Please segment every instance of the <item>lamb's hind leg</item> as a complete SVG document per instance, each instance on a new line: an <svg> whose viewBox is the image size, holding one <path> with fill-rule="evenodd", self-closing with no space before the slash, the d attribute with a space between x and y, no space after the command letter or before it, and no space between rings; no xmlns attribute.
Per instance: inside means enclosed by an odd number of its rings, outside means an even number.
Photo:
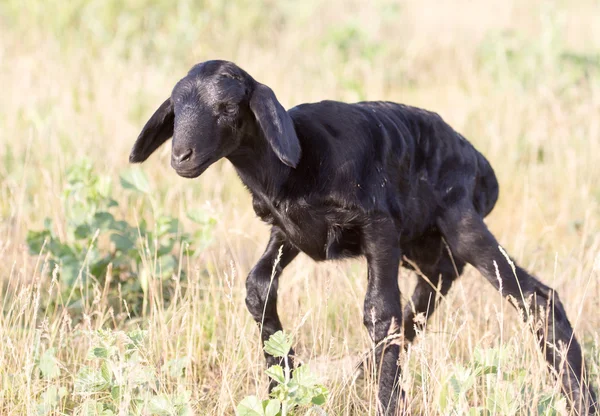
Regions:
<svg viewBox="0 0 600 416"><path fill-rule="evenodd" d="M451 207L439 218L438 225L455 256L475 266L483 275L490 282L506 296L510 296L518 302L518 306L527 312L526 316L533 314L536 322L542 321L544 325L536 328L539 344L549 365L556 370L564 392L570 401L572 408L582 414L592 414L598 409L595 396L587 378L583 360L583 354L563 306L556 292L542 283L516 264L514 269L501 252L497 241L487 228L482 219L469 203Z"/></svg>

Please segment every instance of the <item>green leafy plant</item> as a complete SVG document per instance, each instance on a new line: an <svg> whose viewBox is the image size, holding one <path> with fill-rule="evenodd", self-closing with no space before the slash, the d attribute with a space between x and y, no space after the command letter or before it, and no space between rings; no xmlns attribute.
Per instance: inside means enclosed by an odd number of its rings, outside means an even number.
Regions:
<svg viewBox="0 0 600 416"><path fill-rule="evenodd" d="M110 177L96 174L89 162L84 160L68 169L62 199L65 216L65 226L59 236L50 218L46 218L43 230L28 231L27 242L31 254L39 254L46 250L49 254L51 270L58 269L61 285L74 303L78 298L77 292L72 291L73 287L89 288L95 281L104 286L109 265L113 276L119 277L113 284L121 283L123 293L132 307L134 313L148 287L149 276L165 278L179 272L179 253L184 243L187 254L194 254L189 244L193 240L197 248L202 248L210 242L216 219L204 212L192 212L187 216L200 227L194 235L180 232L179 219L161 214L152 196L152 187L141 169L130 169L120 176L120 185L134 196L142 195L150 201L155 221L151 227L144 218L136 225L117 217L120 212L119 205L112 196L112 185Z"/></svg>
<svg viewBox="0 0 600 416"><path fill-rule="evenodd" d="M61 406L61 402L67 399L68 393L67 387L59 385L60 381L59 379L61 372L59 362L56 356L56 348L49 348L40 354L40 345L38 337L35 344L35 361L37 373L47 383L47 386L37 402L36 410L38 415L44 415L49 414Z"/></svg>
<svg viewBox="0 0 600 416"><path fill-rule="evenodd" d="M319 384L315 375L311 373L307 366L300 366L292 371L288 361L288 355L291 349L292 337L279 330L264 343L264 351L277 358L282 358L285 366L278 365L270 366L265 373L278 384L271 393L269 399L262 400L255 396L249 396L245 398L238 404L236 412L238 416L284 416L292 414L296 408L312 406L318 408L327 401L328 391L323 385Z"/></svg>
<svg viewBox="0 0 600 416"><path fill-rule="evenodd" d="M473 415L501 414L506 415L516 414L523 410L519 407L528 401L533 394L531 389L526 382L526 370L522 368L515 368L509 365L511 354L511 349L499 347L485 349L479 348L475 349L472 361L468 367L459 366L444 379L438 398L438 405L441 414L448 414L467 413ZM553 416L560 414L558 409L565 408L565 399L555 394L549 392L538 398L537 403L538 415ZM479 397L485 397L484 406L474 407L470 406L469 401L476 393L478 388L480 393Z"/></svg>
<svg viewBox="0 0 600 416"><path fill-rule="evenodd" d="M144 415L149 414L155 415L184 416L193 414L190 403L191 392L181 388L172 393L161 392L161 383L155 368L145 358L144 347L147 336L146 331L138 330L127 333L120 331L107 331L99 330L93 334L95 340L88 353L88 363L78 371L75 381L75 396L82 398L78 410L83 414L96 414L106 416L120 414ZM170 372L171 362L165 365L168 375L179 377L183 375L182 371Z"/></svg>

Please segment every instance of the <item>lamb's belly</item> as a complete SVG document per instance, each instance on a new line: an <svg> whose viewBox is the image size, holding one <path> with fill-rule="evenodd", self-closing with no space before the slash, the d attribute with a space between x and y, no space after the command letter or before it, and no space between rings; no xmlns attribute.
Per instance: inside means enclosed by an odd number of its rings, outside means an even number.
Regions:
<svg viewBox="0 0 600 416"><path fill-rule="evenodd" d="M351 226L343 227L317 223L314 221L308 221L301 224L293 224L293 226L286 227L285 231L290 241L300 250L316 261L339 259L357 256L361 254L361 247L360 234L359 230Z"/></svg>
<svg viewBox="0 0 600 416"><path fill-rule="evenodd" d="M327 259L326 250L327 234L326 229L311 228L301 226L304 224L293 224L295 225L285 227L286 234L290 242L301 251L316 261L322 261Z"/></svg>

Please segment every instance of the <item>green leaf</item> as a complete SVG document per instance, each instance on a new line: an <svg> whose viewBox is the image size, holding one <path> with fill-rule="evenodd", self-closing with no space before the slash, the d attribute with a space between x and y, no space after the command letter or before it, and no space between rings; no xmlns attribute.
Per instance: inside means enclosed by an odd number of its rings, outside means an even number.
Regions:
<svg viewBox="0 0 600 416"><path fill-rule="evenodd" d="M455 399L459 397L461 393L461 385L460 383L454 375L452 375L449 380L449 386L452 388L453 396Z"/></svg>
<svg viewBox="0 0 600 416"><path fill-rule="evenodd" d="M175 245L175 238L169 238L166 243L161 243L158 248L157 252L157 256L161 257L171 253L172 252Z"/></svg>
<svg viewBox="0 0 600 416"><path fill-rule="evenodd" d="M135 348L142 346L144 342L148 336L148 330L136 329L127 333L127 335L130 341L128 344L128 347Z"/></svg>
<svg viewBox="0 0 600 416"><path fill-rule="evenodd" d="M55 348L50 348L44 352L40 358L39 363L39 368L44 378L51 379L60 376L60 370L57 359L55 357Z"/></svg>
<svg viewBox="0 0 600 416"><path fill-rule="evenodd" d="M187 404L178 408L177 416L194 416L195 414L189 404Z"/></svg>
<svg viewBox="0 0 600 416"><path fill-rule="evenodd" d="M111 230L118 231L122 233L130 232L132 230L130 229L134 230L136 236L137 234L137 229L129 226L129 224L125 221L121 220L119 221L113 221L111 224Z"/></svg>
<svg viewBox="0 0 600 416"><path fill-rule="evenodd" d="M39 255L46 239L51 240L51 233L49 229L46 229L41 231L28 231L26 239L30 254L35 255Z"/></svg>
<svg viewBox="0 0 600 416"><path fill-rule="evenodd" d="M106 383L109 384L112 382L112 372L107 362L105 361L104 361L101 366L100 371L103 378Z"/></svg>
<svg viewBox="0 0 600 416"><path fill-rule="evenodd" d="M165 363L163 367L163 371L166 370L172 378L178 378L183 376L183 370L189 365L190 361L189 357L181 357L183 358L172 359Z"/></svg>
<svg viewBox="0 0 600 416"><path fill-rule="evenodd" d="M494 348L476 348L473 354L473 359L476 376L491 374L498 374L498 369L503 363L509 359L510 353L510 349L506 347L498 347Z"/></svg>
<svg viewBox="0 0 600 416"><path fill-rule="evenodd" d="M85 239L89 238L92 234L92 230L88 223L84 223L79 225L75 228L74 233L75 238L80 239Z"/></svg>
<svg viewBox="0 0 600 416"><path fill-rule="evenodd" d="M280 384L281 384L285 383L285 379L284 372L283 368L279 365L274 365L270 367L265 371L267 375Z"/></svg>
<svg viewBox="0 0 600 416"><path fill-rule="evenodd" d="M151 369L144 365L134 365L128 373L127 376L129 384L139 385L147 383L152 383L156 381L156 375ZM136 357L128 361L135 363L140 360L136 356L138 355L133 353L132 357Z"/></svg>
<svg viewBox="0 0 600 416"><path fill-rule="evenodd" d="M309 368L305 365L296 368L293 372L293 380L299 385L311 389L316 385L318 381L315 375L311 373Z"/></svg>
<svg viewBox="0 0 600 416"><path fill-rule="evenodd" d="M70 288L74 285L80 272L81 268L81 264L77 258L69 256L61 257L61 263L60 276L61 280L66 286Z"/></svg>
<svg viewBox="0 0 600 416"><path fill-rule="evenodd" d="M92 212L96 209L87 203L76 201L70 204L66 209L68 219L71 224L77 224L84 223L89 221L91 212Z"/></svg>
<svg viewBox="0 0 600 416"><path fill-rule="evenodd" d="M50 385L46 390L46 391L41 394L41 398L44 404L49 405L49 407L53 407L57 405L59 400L58 388L54 385Z"/></svg>
<svg viewBox="0 0 600 416"><path fill-rule="evenodd" d="M98 176L96 187L98 194L104 198L109 198L111 193L111 188L112 180L110 176L106 175L100 175L102 176Z"/></svg>
<svg viewBox="0 0 600 416"><path fill-rule="evenodd" d="M111 235L110 239L113 243L114 244L116 249L126 253L127 252L135 247L135 243L128 237L117 233Z"/></svg>
<svg viewBox="0 0 600 416"><path fill-rule="evenodd" d="M491 412L495 414L516 414L521 402L515 400L517 393L515 386L511 384L499 384L501 385L496 385L494 391L486 397L486 408Z"/></svg>
<svg viewBox="0 0 600 416"><path fill-rule="evenodd" d="M279 384L275 387L274 387L270 394L270 397L278 399L282 401L283 402L285 401L289 401L290 384Z"/></svg>
<svg viewBox="0 0 600 416"><path fill-rule="evenodd" d="M113 386L111 389L111 397L114 401L118 403L122 400L124 392L124 386L119 385L117 386Z"/></svg>
<svg viewBox="0 0 600 416"><path fill-rule="evenodd" d="M75 163L67 169L66 176L67 174L67 181L70 183L75 183L83 181L91 175L92 170L92 166L90 160L86 158L82 158L75 161Z"/></svg>
<svg viewBox="0 0 600 416"><path fill-rule="evenodd" d="M484 367L478 367L475 374L478 376L492 374L497 374L498 372L498 368L495 366L486 366Z"/></svg>
<svg viewBox="0 0 600 416"><path fill-rule="evenodd" d="M127 170L120 175L120 182L123 188L147 194L151 191L150 185L147 178L145 174L141 169L137 168L132 168Z"/></svg>
<svg viewBox="0 0 600 416"><path fill-rule="evenodd" d="M213 226L216 224L217 220L205 210L199 209L191 210L186 213L186 217L197 224L202 225L206 225Z"/></svg>
<svg viewBox="0 0 600 416"><path fill-rule="evenodd" d="M517 385L523 385L528 375L528 371L525 369L521 368L513 371L504 373L503 376L505 379L514 383Z"/></svg>
<svg viewBox="0 0 600 416"><path fill-rule="evenodd" d="M102 231L114 228L112 227L115 220L113 215L110 213L105 211L95 212L92 222L92 226L94 229L99 229Z"/></svg>
<svg viewBox="0 0 600 416"><path fill-rule="evenodd" d="M50 238L47 244L47 247L51 254L56 258L64 259L70 257L76 259L78 258L76 251L80 254L82 249L79 244L75 243L71 246L62 243L56 239Z"/></svg>
<svg viewBox="0 0 600 416"><path fill-rule="evenodd" d="M236 409L236 416L265 416L265 412L263 407L263 403L258 397L254 396L248 396L241 401L238 405Z"/></svg>
<svg viewBox="0 0 600 416"><path fill-rule="evenodd" d="M178 406L187 405L191 399L191 391L187 390L181 386L178 386L178 393L173 402L176 406Z"/></svg>
<svg viewBox="0 0 600 416"><path fill-rule="evenodd" d="M262 400L255 396L248 396L238 404L236 411L236 416L278 416L281 408L281 403L278 399Z"/></svg>
<svg viewBox="0 0 600 416"><path fill-rule="evenodd" d="M291 348L291 337L287 335L282 331L277 331L275 334L271 335L269 339L264 342L264 351L269 354L275 357L282 357L287 356Z"/></svg>
<svg viewBox="0 0 600 416"><path fill-rule="evenodd" d="M95 400L91 399L87 399L79 408L75 413L87 416L92 416L105 415L104 411L104 407L102 403L100 403Z"/></svg>
<svg viewBox="0 0 600 416"><path fill-rule="evenodd" d="M107 348L101 347L95 347L90 351L92 356L96 358L108 358L109 353Z"/></svg>
<svg viewBox="0 0 600 416"><path fill-rule="evenodd" d="M267 400L263 401L264 413L265 416L278 416L281 408L281 403L279 400L275 399L269 399L271 400Z"/></svg>
<svg viewBox="0 0 600 416"><path fill-rule="evenodd" d="M175 408L169 399L169 397L163 394L154 396L150 399L148 407L151 413L160 416L168 416L172 415L176 413L176 409Z"/></svg>
<svg viewBox="0 0 600 416"><path fill-rule="evenodd" d="M474 384L476 380L476 375L470 368L458 367L455 370L453 375L450 380L453 387L457 396L466 392L471 389Z"/></svg>
<svg viewBox="0 0 600 416"><path fill-rule="evenodd" d="M314 396L311 401L313 405L321 406L326 403L327 398L326 394L319 394L315 396Z"/></svg>
<svg viewBox="0 0 600 416"><path fill-rule="evenodd" d="M159 237L163 236L167 234L175 234L178 232L179 224L179 220L176 218L168 216L160 216L157 221L157 233Z"/></svg>
<svg viewBox="0 0 600 416"><path fill-rule="evenodd" d="M75 390L82 393L94 393L103 391L108 389L109 385L103 375L101 371L92 369L86 366L81 369L78 373L76 377L75 384Z"/></svg>
<svg viewBox="0 0 600 416"><path fill-rule="evenodd" d="M102 258L98 258L101 253L96 249L92 249L88 257L89 263L89 270L91 275L103 278L106 276L106 269L108 265L113 259L109 253Z"/></svg>
<svg viewBox="0 0 600 416"><path fill-rule="evenodd" d="M159 257L157 264L157 268L155 274L163 277L168 276L174 272L177 267L177 259L171 254Z"/></svg>
<svg viewBox="0 0 600 416"><path fill-rule="evenodd" d="M56 409L59 405L61 400L68 394L67 390L63 385L58 389L56 385L50 385L41 395L41 401L36 405L38 415L56 414L52 411Z"/></svg>
<svg viewBox="0 0 600 416"><path fill-rule="evenodd" d="M441 413L445 413L447 407L449 403L448 394L448 387L449 383L445 382L443 385L438 397L438 405L441 412Z"/></svg>
<svg viewBox="0 0 600 416"><path fill-rule="evenodd" d="M476 347L473 353L473 358L476 365L483 366L497 366L500 360L501 353L498 348L482 348Z"/></svg>

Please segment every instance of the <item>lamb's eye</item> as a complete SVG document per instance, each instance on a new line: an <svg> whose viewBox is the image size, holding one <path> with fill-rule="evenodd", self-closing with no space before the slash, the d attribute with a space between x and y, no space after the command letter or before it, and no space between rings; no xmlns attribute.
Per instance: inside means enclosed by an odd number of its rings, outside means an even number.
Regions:
<svg viewBox="0 0 600 416"><path fill-rule="evenodd" d="M221 105L221 110L222 114L227 115L235 115L235 114L237 111L237 106L234 104L229 103L225 103Z"/></svg>

